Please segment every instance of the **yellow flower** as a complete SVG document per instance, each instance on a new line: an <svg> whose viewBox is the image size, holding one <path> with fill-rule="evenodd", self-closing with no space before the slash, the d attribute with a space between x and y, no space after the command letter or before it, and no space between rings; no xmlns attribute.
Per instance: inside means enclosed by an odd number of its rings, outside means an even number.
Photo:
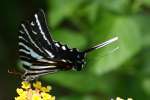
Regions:
<svg viewBox="0 0 150 100"><path fill-rule="evenodd" d="M31 84L29 82L23 81L22 83L22 87L23 89L27 89L31 88Z"/></svg>
<svg viewBox="0 0 150 100"><path fill-rule="evenodd" d="M51 100L55 100L55 96L54 95L51 99Z"/></svg>
<svg viewBox="0 0 150 100"><path fill-rule="evenodd" d="M27 99L20 96L19 97L15 97L15 100L27 100Z"/></svg>
<svg viewBox="0 0 150 100"><path fill-rule="evenodd" d="M125 100L119 97L117 97L116 100ZM132 98L128 98L127 100L134 100Z"/></svg>
<svg viewBox="0 0 150 100"><path fill-rule="evenodd" d="M55 96L52 96L47 93L43 92L42 91L41 95L43 99L44 100L55 100Z"/></svg>
<svg viewBox="0 0 150 100"><path fill-rule="evenodd" d="M17 88L16 90L18 95L19 96L15 97L15 100L55 100L55 96L50 95L49 93L52 88L53 87L49 86L43 87L40 81L38 81L36 82L32 84L31 84L28 82L22 82L22 84L21 88Z"/></svg>
<svg viewBox="0 0 150 100"><path fill-rule="evenodd" d="M116 100L125 100L119 97L117 97Z"/></svg>
<svg viewBox="0 0 150 100"><path fill-rule="evenodd" d="M134 100L132 98L128 98L127 100Z"/></svg>
<svg viewBox="0 0 150 100"><path fill-rule="evenodd" d="M24 92L23 94L17 97L15 97L15 100L27 100L27 96Z"/></svg>
<svg viewBox="0 0 150 100"><path fill-rule="evenodd" d="M41 90L43 92L50 92L51 88L52 90L51 86L46 86L48 87L42 87Z"/></svg>
<svg viewBox="0 0 150 100"><path fill-rule="evenodd" d="M33 100L42 100L40 95L36 94L33 94L32 99Z"/></svg>
<svg viewBox="0 0 150 100"><path fill-rule="evenodd" d="M41 82L40 81L36 81L36 83L33 83L33 87L39 89L41 89L42 85L41 87Z"/></svg>
<svg viewBox="0 0 150 100"><path fill-rule="evenodd" d="M42 98L45 100L49 100L53 97L47 93L43 92L44 93L41 93Z"/></svg>
<svg viewBox="0 0 150 100"><path fill-rule="evenodd" d="M26 100L27 96L27 92L25 91L22 90L24 89L17 88L16 90L19 96L14 98L16 99L14 100Z"/></svg>
<svg viewBox="0 0 150 100"><path fill-rule="evenodd" d="M22 90L24 89L17 88L16 90L19 95L22 95L24 91Z"/></svg>

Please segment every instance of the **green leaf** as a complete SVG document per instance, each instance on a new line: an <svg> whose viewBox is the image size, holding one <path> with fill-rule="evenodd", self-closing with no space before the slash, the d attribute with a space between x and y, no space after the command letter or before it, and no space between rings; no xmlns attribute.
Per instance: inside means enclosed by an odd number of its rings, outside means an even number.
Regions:
<svg viewBox="0 0 150 100"><path fill-rule="evenodd" d="M49 0L49 5L50 5L52 9L49 11L49 20L50 18L49 22L52 27L56 27L58 24L59 26L59 24L63 19L68 17L74 14L75 14L75 12L79 6L80 6L83 1L84 0L74 0L76 1L72 0L51 0L50 2Z"/></svg>
<svg viewBox="0 0 150 100"><path fill-rule="evenodd" d="M81 92L87 92L95 90L97 90L97 86L99 85L98 79L97 78L93 78L92 76L87 74L83 72L59 72L59 73L51 75L48 75L42 78L44 79L51 82L53 81L59 83L57 84L61 84L61 85L71 89L74 90Z"/></svg>
<svg viewBox="0 0 150 100"><path fill-rule="evenodd" d="M146 78L144 79L143 79L142 83L142 87L145 93L149 95L150 95L150 84L149 86L150 82L150 78Z"/></svg>
<svg viewBox="0 0 150 100"><path fill-rule="evenodd" d="M102 91L107 93L111 92L112 88L113 87L109 85L110 81L108 79L111 77L100 77L102 78L92 75L90 75L90 74L83 71L81 72L74 72L68 71L70 72L59 72L54 74L50 74L46 76L45 76L41 78L45 80L50 83L52 83L53 82L62 86L71 90L82 93L88 93L94 91L92 92L97 91L103 92ZM111 80L112 82L111 83L113 84L113 81ZM112 77L111 79L113 79Z"/></svg>
<svg viewBox="0 0 150 100"><path fill-rule="evenodd" d="M82 16L86 16L88 19L88 20L91 24L95 24L95 23L97 20L96 21L97 17L98 13L99 15L99 9L100 5L99 5L98 1L93 1L95 2L92 2L86 6L83 10L84 11L80 13L82 13Z"/></svg>
<svg viewBox="0 0 150 100"><path fill-rule="evenodd" d="M128 11L130 1L128 0L101 0L100 3L103 8L111 11L119 13L123 13L127 12L127 9Z"/></svg>
<svg viewBox="0 0 150 100"><path fill-rule="evenodd" d="M63 97L58 97L59 100L98 100L98 98L96 98L96 96L92 96L92 95L86 95L85 93L84 95L76 95L76 94L70 96L70 95L64 96ZM101 99L99 98L99 99Z"/></svg>
<svg viewBox="0 0 150 100"><path fill-rule="evenodd" d="M150 0L142 0L143 4L149 7L150 7ZM139 0L137 0L137 1L138 1Z"/></svg>
<svg viewBox="0 0 150 100"><path fill-rule="evenodd" d="M141 43L142 43L144 47L150 47L150 27L149 29L150 23L150 19L149 21L150 15L146 15L146 16L141 15L139 16L138 16L135 18L136 22L140 25L142 36L142 38Z"/></svg>
<svg viewBox="0 0 150 100"><path fill-rule="evenodd" d="M87 41L86 37L83 36L83 35L70 30L64 29L60 29L53 32L53 34L54 40L62 42L64 44L66 44L70 47L74 48L78 48L82 49L86 47L87 43Z"/></svg>
<svg viewBox="0 0 150 100"><path fill-rule="evenodd" d="M119 47L119 49L112 53L108 53L108 55L103 57L102 56L101 54L107 52L105 51L110 51L114 49L106 48L101 50L97 50L97 52L93 52L89 57L90 60L88 62L89 71L96 74L100 75L108 72L117 68L123 64L124 62L128 60L136 54L141 48L141 43L140 28L134 19L134 17L118 17L115 22L110 31L113 33L117 33L116 34L119 38L119 40L117 42L116 47ZM110 44L113 45L115 44ZM108 47L110 47L109 45ZM113 48L115 48L114 46Z"/></svg>

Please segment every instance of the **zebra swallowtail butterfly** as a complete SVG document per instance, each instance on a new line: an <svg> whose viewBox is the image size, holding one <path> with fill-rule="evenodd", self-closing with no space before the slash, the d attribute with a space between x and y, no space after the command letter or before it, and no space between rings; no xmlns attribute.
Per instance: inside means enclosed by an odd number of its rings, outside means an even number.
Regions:
<svg viewBox="0 0 150 100"><path fill-rule="evenodd" d="M23 65L24 73L22 76L23 80L31 81L40 76L43 75L50 73L53 73L62 70L68 70L73 69L79 71L82 69L85 62L84 60L87 53L94 50L105 46L117 40L118 38L119 37L115 37L107 41L97 45L84 51L79 51L78 49L74 48L70 48L66 45L64 45L59 42L54 41L52 38L48 28L43 10L39 10L36 14L35 12L33 19L30 21L26 21L20 25L19 36L19 56L21 60L22 65Z"/></svg>

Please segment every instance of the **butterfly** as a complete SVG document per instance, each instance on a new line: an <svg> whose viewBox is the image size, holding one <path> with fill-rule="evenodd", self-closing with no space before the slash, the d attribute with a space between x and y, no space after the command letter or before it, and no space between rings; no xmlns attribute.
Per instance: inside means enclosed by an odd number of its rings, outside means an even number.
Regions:
<svg viewBox="0 0 150 100"><path fill-rule="evenodd" d="M28 20L21 24L19 30L19 57L21 61L24 72L23 76L22 74L22 79L28 81L34 80L35 79L42 75L43 75L56 72L63 70L74 70L81 71L85 63L85 58L87 53L89 52L105 46L117 40L118 38L119 37L115 37L107 41L97 45L91 48L89 48L83 51L80 51L76 48L70 48L66 45L61 44L61 43L54 40L53 39L49 30L48 27L45 16L44 12L41 8L37 13L35 13L32 20L28 21Z"/></svg>

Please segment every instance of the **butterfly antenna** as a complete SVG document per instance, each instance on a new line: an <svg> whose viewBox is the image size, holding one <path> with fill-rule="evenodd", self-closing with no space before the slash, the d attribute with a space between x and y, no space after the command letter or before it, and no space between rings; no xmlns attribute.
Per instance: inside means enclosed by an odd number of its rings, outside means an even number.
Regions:
<svg viewBox="0 0 150 100"><path fill-rule="evenodd" d="M87 49L84 51L85 53L90 52L92 51L103 47L114 42L118 40L118 37L113 37L115 38L109 39L109 40L102 43L91 48Z"/></svg>

